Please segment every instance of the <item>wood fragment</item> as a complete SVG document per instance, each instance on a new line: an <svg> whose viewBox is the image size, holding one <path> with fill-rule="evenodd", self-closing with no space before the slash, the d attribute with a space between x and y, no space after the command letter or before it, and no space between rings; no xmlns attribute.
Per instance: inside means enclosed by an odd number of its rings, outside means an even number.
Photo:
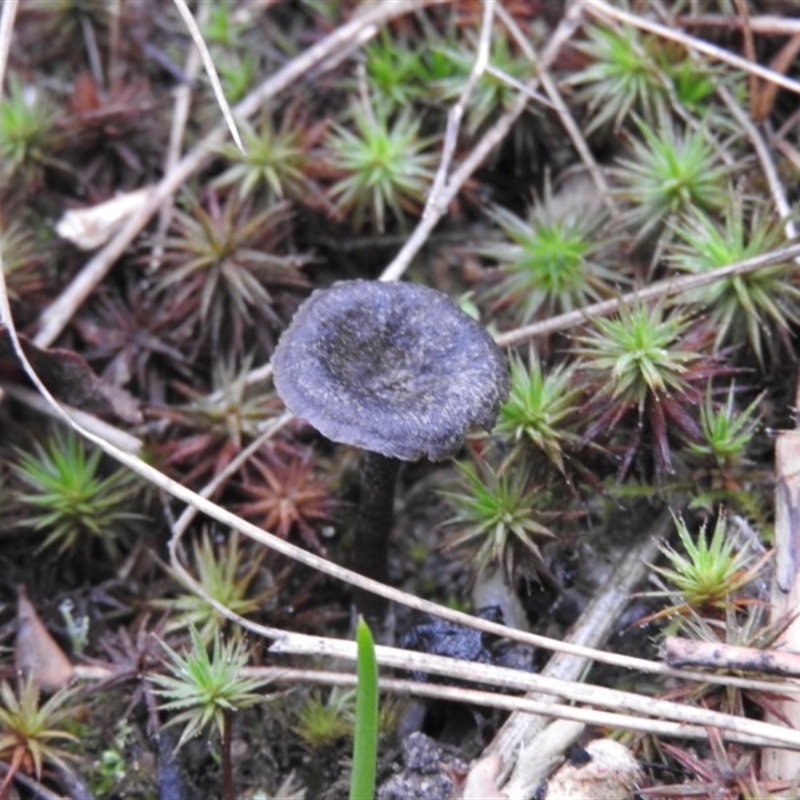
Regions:
<svg viewBox="0 0 800 800"><path fill-rule="evenodd" d="M752 671L758 673L800 678L800 652L770 649L770 650L719 643L698 641L670 635L664 642L664 655L666 663L674 667L704 667L720 670Z"/></svg>
<svg viewBox="0 0 800 800"><path fill-rule="evenodd" d="M795 652L800 651L800 619L795 615L800 605L800 431L786 431L776 439L775 460L776 481L775 502L775 540L776 566L771 595L771 611L773 620L785 619L788 614L796 617L784 631L776 642L776 647ZM766 780L794 780L800 771L800 760L796 754L782 749L766 748L762 754L762 774ZM778 710L796 728L800 727L800 704L796 699L787 697L778 701ZM770 721L779 721L772 717Z"/></svg>

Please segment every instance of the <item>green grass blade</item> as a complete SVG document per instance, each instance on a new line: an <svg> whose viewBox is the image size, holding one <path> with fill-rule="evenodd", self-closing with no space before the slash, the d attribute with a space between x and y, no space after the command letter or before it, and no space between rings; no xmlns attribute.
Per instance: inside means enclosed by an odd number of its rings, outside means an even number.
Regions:
<svg viewBox="0 0 800 800"><path fill-rule="evenodd" d="M378 726L378 671L373 638L369 627L362 617L359 617L356 634L358 655L357 660L357 674L358 678L354 735L353 764L349 800L370 800L374 799L376 774Z"/></svg>

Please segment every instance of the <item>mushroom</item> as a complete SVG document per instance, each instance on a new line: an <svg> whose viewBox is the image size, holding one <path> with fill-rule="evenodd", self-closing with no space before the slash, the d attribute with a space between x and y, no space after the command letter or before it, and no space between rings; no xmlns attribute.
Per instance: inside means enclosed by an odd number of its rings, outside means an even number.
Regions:
<svg viewBox="0 0 800 800"><path fill-rule="evenodd" d="M423 457L439 462L457 452L468 429L476 424L491 429L509 390L509 377L504 359L489 334L442 293L420 285L356 280L337 283L327 289L315 291L300 307L278 343L273 359L275 388L289 409L332 441L365 450L359 469L360 494L354 534L354 567L357 572L385 583L388 576L387 541L391 528L395 484L401 461L415 461ZM386 601L366 592L356 592L356 607L373 625L384 621Z"/></svg>

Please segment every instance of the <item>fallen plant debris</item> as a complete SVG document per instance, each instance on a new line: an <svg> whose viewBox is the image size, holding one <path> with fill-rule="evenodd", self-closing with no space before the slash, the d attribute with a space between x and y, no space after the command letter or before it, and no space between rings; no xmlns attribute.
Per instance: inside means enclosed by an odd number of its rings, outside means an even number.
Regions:
<svg viewBox="0 0 800 800"><path fill-rule="evenodd" d="M798 27L792 9L767 0L613 4L600 0L440 0L157 3L20 2L0 8L0 797L198 795L332 799L348 792L354 724L353 598L374 624L380 673L375 797L785 797L800 768L793 658L800 650L796 530L798 270ZM344 287L379 298L326 319L320 305ZM326 422L311 409L300 368L313 363ZM290 342L301 324L314 329L297 350ZM592 772L613 749L617 767ZM367 510L370 478L381 509ZM420 339L406 335L414 321L428 332ZM391 294L406 298L388 315Z"/></svg>

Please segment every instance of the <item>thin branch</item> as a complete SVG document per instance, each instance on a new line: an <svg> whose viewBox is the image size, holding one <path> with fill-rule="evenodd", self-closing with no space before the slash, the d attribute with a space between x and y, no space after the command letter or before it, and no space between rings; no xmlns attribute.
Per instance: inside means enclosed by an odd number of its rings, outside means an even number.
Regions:
<svg viewBox="0 0 800 800"><path fill-rule="evenodd" d="M769 15L749 16L748 24L753 33L768 35L781 35L792 36L800 33L800 19L793 17L788 17ZM719 28L737 30L744 25L740 18L729 15L706 14L698 15L683 15L678 17L677 22L681 25L687 27L698 27Z"/></svg>
<svg viewBox="0 0 800 800"><path fill-rule="evenodd" d="M132 454L140 453L144 447L141 439L83 410L64 404L67 413L81 425L94 434L112 443L117 447ZM52 417L61 418L39 393L14 383L2 382L0 386L7 395L37 412Z"/></svg>
<svg viewBox="0 0 800 800"><path fill-rule="evenodd" d="M654 283L647 287L630 292L618 298L600 302L538 322L499 334L494 338L499 347L509 347L524 343L536 337L567 329L587 322L596 317L606 316L619 310L620 306L636 302L645 302L668 297L703 286L707 285L731 276L749 273L769 266L788 262L800 257L800 244L795 244L703 273L669 278Z"/></svg>
<svg viewBox="0 0 800 800"><path fill-rule="evenodd" d="M18 0L7 0L2 5L2 12L0 12L0 103L2 100L2 88L5 84L5 74L7 66L7 62L10 49L14 23L18 7Z"/></svg>
<svg viewBox="0 0 800 800"><path fill-rule="evenodd" d="M738 646L720 642L710 642L694 640L675 636L667 636L664 642L664 657L667 663L676 667L706 668L754 672L758 674L770 674L793 678L800 678L800 653L789 651Z"/></svg>
<svg viewBox="0 0 800 800"><path fill-rule="evenodd" d="M495 0L484 0L483 13L480 36L474 64L458 99L448 113L443 145L442 156L423 211L422 218L434 213L440 202L440 196L444 193L457 143L462 121L470 98L488 66L491 49L492 28L496 4Z"/></svg>
<svg viewBox="0 0 800 800"><path fill-rule="evenodd" d="M662 720L645 719L640 716L603 711L559 703L543 703L522 697L482 690L381 676L380 689L382 693L419 698L423 697L530 714L545 714L597 726L647 731L670 737L707 739L707 729L700 725ZM241 672L242 677L268 681L270 685L281 684L306 686L310 684L327 686L350 687L357 685L357 676L352 672L263 666L259 667L244 667ZM115 674L111 667L77 665L75 671L75 679L83 681L111 680ZM723 738L729 741L755 746L764 746L773 743L772 739L745 733L722 730Z"/></svg>
<svg viewBox="0 0 800 800"><path fill-rule="evenodd" d="M201 64L200 51L196 48L191 48L184 63L184 70L187 80L178 85L174 93L174 100L172 120L164 165L164 174L169 174L179 162L183 144L183 139L191 108L192 86ZM169 196L163 203L159 211L158 220L149 262L150 271L155 271L160 266L164 248L164 241L171 222L174 203L174 196ZM204 24L212 7L208 4L201 4L198 9L199 24Z"/></svg>
<svg viewBox="0 0 800 800"><path fill-rule="evenodd" d="M379 664L400 669L425 672L512 690L532 691L567 699L574 703L652 718L665 719L691 724L718 728L744 735L754 735L779 742L794 749L800 749L800 731L737 716L597 685L564 680L508 668L470 662L379 645L375 647ZM319 656L354 661L357 656L355 642L291 633L271 646L270 653Z"/></svg>
<svg viewBox="0 0 800 800"><path fill-rule="evenodd" d="M287 411L274 420L246 447L239 453L204 487L200 491L200 495L206 498L213 496L219 488L225 484L260 448L292 420L294 419L294 415ZM172 534L174 538L180 539L198 513L198 509L193 505L187 505L181 515L174 524Z"/></svg>

